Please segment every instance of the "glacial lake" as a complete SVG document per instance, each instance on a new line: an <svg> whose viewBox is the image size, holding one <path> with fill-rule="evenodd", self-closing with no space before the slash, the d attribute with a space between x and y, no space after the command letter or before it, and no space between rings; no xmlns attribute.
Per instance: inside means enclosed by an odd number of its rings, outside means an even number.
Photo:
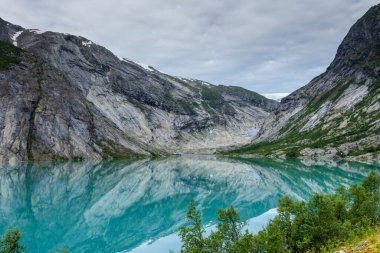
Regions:
<svg viewBox="0 0 380 253"><path fill-rule="evenodd" d="M0 230L2 234L7 227L19 227L22 231L22 241L27 247L26 252L35 253L51 252L63 245L73 253L88 252L130 252L135 253L179 251L180 243L177 233L180 226L186 224L186 212L189 201L194 198L202 211L205 226L210 230L215 223L217 209L232 205L236 207L242 218L247 221L249 230L258 232L276 213L277 199L286 194L298 200L309 198L313 192L333 192L336 187L342 184L348 186L362 179L372 170L380 171L379 166L350 162L303 160L237 159L230 159L211 156L177 156L163 159L124 161L41 163L1 166L0 171Z"/></svg>

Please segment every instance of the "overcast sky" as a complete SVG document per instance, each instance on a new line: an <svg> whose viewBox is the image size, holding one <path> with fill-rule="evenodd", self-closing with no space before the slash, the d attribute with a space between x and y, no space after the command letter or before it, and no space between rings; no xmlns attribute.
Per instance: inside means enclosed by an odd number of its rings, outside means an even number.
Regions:
<svg viewBox="0 0 380 253"><path fill-rule="evenodd" d="M323 72L332 60L340 43L349 29L370 7L379 2L372 0L206 0L18 0L1 0L0 17L12 23L18 24L26 28L35 28L81 35L109 49L119 56L124 57L153 66L163 72L179 76L204 80L216 84L239 85L261 93L278 92L290 92L306 84L315 76Z"/></svg>

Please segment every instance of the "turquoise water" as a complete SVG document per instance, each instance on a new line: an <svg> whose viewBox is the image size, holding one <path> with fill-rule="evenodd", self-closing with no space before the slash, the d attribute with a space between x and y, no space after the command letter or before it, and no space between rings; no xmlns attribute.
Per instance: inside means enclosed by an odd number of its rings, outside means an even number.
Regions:
<svg viewBox="0 0 380 253"><path fill-rule="evenodd" d="M1 166L0 171L0 233L8 227L18 226L23 231L23 241L27 246L27 252L38 253L51 252L64 244L72 252L131 252L138 253L179 251L178 228L186 222L185 218L187 205L193 197L202 209L205 226L210 230L215 222L217 209L226 207L232 204L236 207L244 220L248 220L248 228L253 231L258 231L275 213L277 200L286 193L297 199L307 199L314 192L332 192L340 183L347 186L360 180L372 170L380 171L378 166L344 162L301 160L235 159L218 158L209 156L182 156L163 159L130 161L47 163Z"/></svg>

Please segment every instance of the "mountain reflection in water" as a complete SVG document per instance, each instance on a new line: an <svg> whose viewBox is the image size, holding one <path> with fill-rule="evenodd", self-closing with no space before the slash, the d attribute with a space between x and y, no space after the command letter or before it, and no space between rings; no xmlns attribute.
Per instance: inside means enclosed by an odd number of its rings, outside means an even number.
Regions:
<svg viewBox="0 0 380 253"><path fill-rule="evenodd" d="M201 208L205 224L215 224L217 209L231 205L235 206L244 220L251 219L275 208L280 197L287 194L297 199L306 199L314 192L332 192L340 183L347 186L360 180L372 170L379 170L379 166L347 162L327 162L292 160L248 159L231 159L208 156L181 156L161 159L130 161L43 163L26 164L0 167L0 233L8 227L18 226L23 231L23 241L27 246L27 252L51 252L63 244L73 252L128 252L142 245L149 253L149 242L154 242L155 247L163 241L160 248L165 252L179 247L177 240L169 243L164 240L177 233L180 226L185 224L187 207L190 200L194 198Z"/></svg>

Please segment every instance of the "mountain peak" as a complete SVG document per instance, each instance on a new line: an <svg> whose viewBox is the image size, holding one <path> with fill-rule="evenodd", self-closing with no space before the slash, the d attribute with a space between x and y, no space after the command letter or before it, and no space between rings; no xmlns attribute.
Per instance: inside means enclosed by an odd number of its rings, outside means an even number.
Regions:
<svg viewBox="0 0 380 253"><path fill-rule="evenodd" d="M359 19L351 28L339 47L335 58L329 67L328 71L340 72L345 71L355 71L359 70L364 71L371 71L371 61L378 60L380 49L380 4L378 4L369 9L364 16Z"/></svg>
<svg viewBox="0 0 380 253"><path fill-rule="evenodd" d="M276 143L263 145L267 153L271 150L283 155L291 150L292 155L299 154L306 156L326 156L330 158L354 155L364 155L369 159L380 159L376 157L376 152L380 139L379 132L380 126L378 122L380 109L379 95L380 89L380 4L368 10L366 14L353 25L339 47L333 61L325 72L312 80L305 86L292 93L282 100L274 118L268 118L256 141L270 141L276 139ZM367 149L362 146L368 147L373 154L366 154Z"/></svg>

